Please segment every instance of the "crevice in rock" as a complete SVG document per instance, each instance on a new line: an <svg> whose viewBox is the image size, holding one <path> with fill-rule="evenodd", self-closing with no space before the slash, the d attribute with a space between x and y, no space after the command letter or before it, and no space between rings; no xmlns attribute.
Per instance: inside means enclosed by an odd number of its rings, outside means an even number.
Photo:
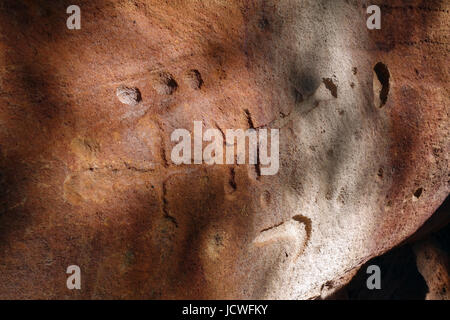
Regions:
<svg viewBox="0 0 450 320"><path fill-rule="evenodd" d="M237 189L237 185L235 179L235 170L232 166L232 168L230 168L230 175L229 184L233 190L234 191L238 190Z"/></svg>
<svg viewBox="0 0 450 320"><path fill-rule="evenodd" d="M261 177L261 169L260 165L259 150L259 145L257 148L257 162L254 167L255 167L255 170L257 178L255 179L259 180Z"/></svg>
<svg viewBox="0 0 450 320"><path fill-rule="evenodd" d="M132 171L136 172L143 173L155 172L156 168L142 168L131 165L127 162L123 162L123 167L119 167L112 165L108 165L100 167L94 165L88 166L90 167L85 167L80 170L76 171L73 171L73 174L77 174L89 171L93 172L104 171L120 172L123 171Z"/></svg>
<svg viewBox="0 0 450 320"><path fill-rule="evenodd" d="M261 176L260 160L259 151L259 144L256 145L257 160L255 166L255 170L257 178L255 179L259 180ZM249 127L249 129L251 129L255 130L254 122L253 122L250 111L247 109L244 110L246 116Z"/></svg>
<svg viewBox="0 0 450 320"><path fill-rule="evenodd" d="M142 173L152 172L156 171L154 169L140 168L136 167L131 165L126 162L124 162L124 164L126 168L126 170L129 170Z"/></svg>
<svg viewBox="0 0 450 320"><path fill-rule="evenodd" d="M215 125L217 129L221 132L223 140L223 144L226 145L226 136L223 130L217 123L216 121L215 124Z"/></svg>
<svg viewBox="0 0 450 320"><path fill-rule="evenodd" d="M164 181L162 185L162 207L163 213L165 218L170 221L174 224L176 228L178 228L178 224L176 218L170 215L169 209L168 209L167 190L166 181Z"/></svg>
<svg viewBox="0 0 450 320"><path fill-rule="evenodd" d="M284 222L280 222L280 223L274 225L261 230L260 233L263 233L275 228L279 227L279 226L283 225Z"/></svg>
<svg viewBox="0 0 450 320"><path fill-rule="evenodd" d="M159 128L160 133L160 141L161 139L160 146L160 152L161 158L163 162L163 165L166 169L169 165L169 163L165 153L166 147L164 139L164 131L163 127L159 121L158 120L157 124Z"/></svg>
<svg viewBox="0 0 450 320"><path fill-rule="evenodd" d="M248 123L250 129L255 129L255 128L251 115L250 111L247 109L244 110Z"/></svg>

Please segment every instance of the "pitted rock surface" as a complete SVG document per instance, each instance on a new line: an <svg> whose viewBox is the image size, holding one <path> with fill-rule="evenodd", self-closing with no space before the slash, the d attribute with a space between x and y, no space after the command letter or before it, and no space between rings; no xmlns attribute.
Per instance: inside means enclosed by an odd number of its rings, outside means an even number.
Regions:
<svg viewBox="0 0 450 320"><path fill-rule="evenodd" d="M449 2L435 0L371 0L382 8L382 30L367 30L367 1L320 0L244 1L80 0L81 30L68 30L66 25L68 1L3 0L0 9L0 298L75 299L123 298L254 299L310 299L325 296L347 283L362 264L404 241L424 223L448 195ZM280 128L280 170L276 176L262 176L256 165L174 165L171 161L171 132L182 127L192 132L194 121L202 121L205 128L229 129ZM143 100L131 108L123 105L114 92L119 87L138 88ZM74 263L82 270L82 290L67 290L65 269ZM133 95L125 94L128 102L137 102Z"/></svg>

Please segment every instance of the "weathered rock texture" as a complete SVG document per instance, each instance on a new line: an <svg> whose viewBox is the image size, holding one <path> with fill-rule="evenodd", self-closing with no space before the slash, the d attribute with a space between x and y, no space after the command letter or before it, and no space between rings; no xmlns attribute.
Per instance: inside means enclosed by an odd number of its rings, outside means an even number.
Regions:
<svg viewBox="0 0 450 320"><path fill-rule="evenodd" d="M314 298L326 296L348 282L362 264L396 245L416 231L426 221L448 194L448 102L449 2L432 0L391 1L373 0L382 8L382 30L366 29L366 1L323 0L241 1L80 0L81 30L66 29L66 9L72 1L1 0L0 5L0 298ZM193 120L202 120L205 128L280 128L280 170L276 176L261 176L257 165L174 165L170 159L172 130L179 128L193 129ZM74 263L82 269L82 290L67 290L65 269ZM138 88L141 101L132 105L121 103L116 95L117 87ZM198 77L186 77L190 70L197 70Z"/></svg>

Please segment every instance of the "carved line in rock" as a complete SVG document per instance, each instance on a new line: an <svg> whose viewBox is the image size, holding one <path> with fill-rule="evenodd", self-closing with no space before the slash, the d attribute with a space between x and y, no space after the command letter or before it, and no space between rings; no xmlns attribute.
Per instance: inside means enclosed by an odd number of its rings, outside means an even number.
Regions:
<svg viewBox="0 0 450 320"><path fill-rule="evenodd" d="M312 223L311 219L303 215L298 214L292 217L290 220L281 222L265 229L261 230L258 236L253 240L253 244L258 247L262 247L271 244L282 241L286 239L294 238L293 244L300 245L297 250L294 260L295 262L300 257L308 245L310 241L312 230Z"/></svg>

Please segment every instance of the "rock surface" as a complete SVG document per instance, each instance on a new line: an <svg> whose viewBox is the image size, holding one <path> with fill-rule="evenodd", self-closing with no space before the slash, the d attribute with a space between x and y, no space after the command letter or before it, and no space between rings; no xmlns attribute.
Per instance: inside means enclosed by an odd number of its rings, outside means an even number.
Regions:
<svg viewBox="0 0 450 320"><path fill-rule="evenodd" d="M0 5L0 298L78 299L119 298L257 298L308 299L326 296L347 283L362 264L404 241L424 223L448 195L449 3L436 0L374 0L382 9L382 30L367 30L367 1L340 0L226 1L188 1L136 0L132 1L80 0L81 30L68 30L66 25L68 1L3 0ZM180 127L193 131L193 120L202 121L205 128L227 129L280 128L280 170L276 176L261 176L257 165L174 165L171 161L171 133ZM117 98L115 89L120 86L137 88L142 95L140 103L127 109ZM68 290L66 268L75 263L82 271L82 290ZM197 86L183 80L189 70L197 70L202 84Z"/></svg>

